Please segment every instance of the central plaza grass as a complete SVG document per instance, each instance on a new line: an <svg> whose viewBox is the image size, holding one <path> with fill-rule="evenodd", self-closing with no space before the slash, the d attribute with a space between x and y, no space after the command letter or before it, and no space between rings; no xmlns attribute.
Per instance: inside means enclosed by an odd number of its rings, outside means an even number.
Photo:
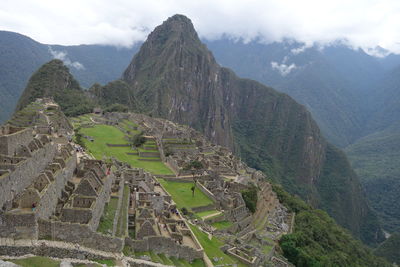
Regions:
<svg viewBox="0 0 400 267"><path fill-rule="evenodd" d="M209 239L207 234L200 230L197 226L190 224L189 225L190 227L202 246L205 252L214 265L231 264L237 264L237 266L247 266L245 265L234 258L224 253L224 252L219 248L225 244L219 240L215 237L213 237ZM214 257L220 259L217 261L213 261Z"/></svg>
<svg viewBox="0 0 400 267"><path fill-rule="evenodd" d="M158 179L161 184L168 192L172 197L178 208L181 209L184 207L188 209L201 206L205 206L213 203L211 199L209 198L201 191L196 187L195 190L194 196L192 196L192 192L191 188L195 183L190 183L170 181L163 179Z"/></svg>
<svg viewBox="0 0 400 267"><path fill-rule="evenodd" d="M135 155L129 155L125 153L130 152L134 152L128 147L109 147L105 144L128 144L128 141L124 139L125 134L114 126L104 125L96 125L89 128L81 128L80 132L85 136L90 136L95 140L92 142L83 137L82 139L91 154L97 159L101 159L105 156L113 156L119 160L127 163L134 167L142 168L147 171L153 174L165 175L174 174L163 162L159 161L140 161L139 156Z"/></svg>

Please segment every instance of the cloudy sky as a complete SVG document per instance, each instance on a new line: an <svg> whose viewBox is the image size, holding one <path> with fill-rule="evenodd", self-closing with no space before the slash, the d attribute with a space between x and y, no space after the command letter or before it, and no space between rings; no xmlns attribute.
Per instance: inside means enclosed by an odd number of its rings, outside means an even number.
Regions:
<svg viewBox="0 0 400 267"><path fill-rule="evenodd" d="M367 48L379 45L394 52L400 53L400 0L337 0L333 1L315 0L153 0L70 0L66 1L56 0L1 0L0 11L0 30L7 30L21 33L43 43L68 45L77 44L107 44L127 46L144 39L152 29L173 14L179 13L190 17L201 37L209 39L217 39L224 35L236 39L240 38L247 41L258 37L266 42L279 41L286 37L311 44L317 42L324 44L337 39L346 39L352 46Z"/></svg>

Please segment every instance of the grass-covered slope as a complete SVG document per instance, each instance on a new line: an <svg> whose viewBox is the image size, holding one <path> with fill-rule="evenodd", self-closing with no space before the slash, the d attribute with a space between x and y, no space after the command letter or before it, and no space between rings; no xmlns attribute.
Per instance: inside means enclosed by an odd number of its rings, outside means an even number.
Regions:
<svg viewBox="0 0 400 267"><path fill-rule="evenodd" d="M352 237L349 232L340 226L324 211L312 208L297 197L292 196L286 192L279 186L274 185L273 189L277 194L280 201L292 211L296 212L294 229L293 233L283 236L279 243L285 257L291 262L299 267L351 266L354 267L362 266L389 267L391 265L383 259L374 255L371 249Z"/></svg>

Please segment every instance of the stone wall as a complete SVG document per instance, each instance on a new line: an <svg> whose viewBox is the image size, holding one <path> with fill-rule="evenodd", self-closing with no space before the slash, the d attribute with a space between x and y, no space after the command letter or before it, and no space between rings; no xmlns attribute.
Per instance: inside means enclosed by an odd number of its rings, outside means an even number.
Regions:
<svg viewBox="0 0 400 267"><path fill-rule="evenodd" d="M197 207L194 207L193 206L192 211L196 213L208 210L211 210L216 208L215 205L216 204L209 204L209 205Z"/></svg>
<svg viewBox="0 0 400 267"><path fill-rule="evenodd" d="M13 214L7 213L0 216L0 237L9 238L19 239L23 238L28 239L37 239L38 233L38 227L35 215L32 211L28 211L23 214Z"/></svg>
<svg viewBox="0 0 400 267"><path fill-rule="evenodd" d="M197 250L191 247L186 246L177 244L175 241L169 238L160 236L153 236L151 237L146 237L142 240L133 240L129 237L125 239L125 245L132 247L136 251L141 252L150 251L154 251L158 253L162 253L168 256L172 256L185 259L191 262L195 259L203 257L203 250L199 249Z"/></svg>
<svg viewBox="0 0 400 267"><path fill-rule="evenodd" d="M89 228L93 230L95 232L97 228L101 217L102 216L105 204L109 199L111 193L112 183L113 185L115 178L115 176L112 172L111 174L107 176L104 180L104 185L103 183L102 191L100 192L92 210L92 217L89 223Z"/></svg>
<svg viewBox="0 0 400 267"><path fill-rule="evenodd" d="M71 179L76 168L77 162L76 154L74 153L70 158L65 161L66 165L64 169L56 173L54 181L48 185L46 190L41 198L40 202L36 209L37 216L43 219L47 219L55 211L57 203L58 198L60 198L63 189L67 181Z"/></svg>
<svg viewBox="0 0 400 267"><path fill-rule="evenodd" d="M109 236L93 231L86 225L79 224L75 223L66 223L57 221L39 220L39 239L53 238L57 240L68 242L77 243L90 248L101 250L109 252L121 252L123 248L124 244L124 240L116 237Z"/></svg>
<svg viewBox="0 0 400 267"><path fill-rule="evenodd" d="M8 201L12 200L15 196L21 192L33 182L33 179L37 177L47 166L53 159L55 155L57 148L54 144L48 143L44 147L33 152L30 158L25 159L27 160L21 162L16 165L15 170L8 175L4 176L0 181L0 209Z"/></svg>
<svg viewBox="0 0 400 267"><path fill-rule="evenodd" d="M213 193L211 192L199 182L196 183L197 188L210 198L214 203L218 201L217 200Z"/></svg>
<svg viewBox="0 0 400 267"><path fill-rule="evenodd" d="M28 146L28 145L32 140L33 135L32 130L33 129L28 128L15 132L11 131L12 133L10 134L5 134L0 136L0 154L8 155L13 156L17 150L20 145ZM5 127L9 127L7 126L2 126ZM5 131L5 133L9 132Z"/></svg>

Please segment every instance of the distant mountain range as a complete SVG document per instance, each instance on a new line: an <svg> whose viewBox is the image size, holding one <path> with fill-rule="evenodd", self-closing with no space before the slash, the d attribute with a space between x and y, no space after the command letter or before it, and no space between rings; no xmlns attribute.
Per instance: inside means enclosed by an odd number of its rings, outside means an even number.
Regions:
<svg viewBox="0 0 400 267"><path fill-rule="evenodd" d="M82 86L87 88L96 82L104 84L118 78L129 63L132 57L138 49L139 43L131 48L117 48L113 46L93 45L66 46L42 44L33 40L26 36L14 32L0 31L0 124L8 119L12 114L19 98L28 81L29 77L43 64L54 58L63 60L66 65L70 68L71 72L79 81Z"/></svg>

